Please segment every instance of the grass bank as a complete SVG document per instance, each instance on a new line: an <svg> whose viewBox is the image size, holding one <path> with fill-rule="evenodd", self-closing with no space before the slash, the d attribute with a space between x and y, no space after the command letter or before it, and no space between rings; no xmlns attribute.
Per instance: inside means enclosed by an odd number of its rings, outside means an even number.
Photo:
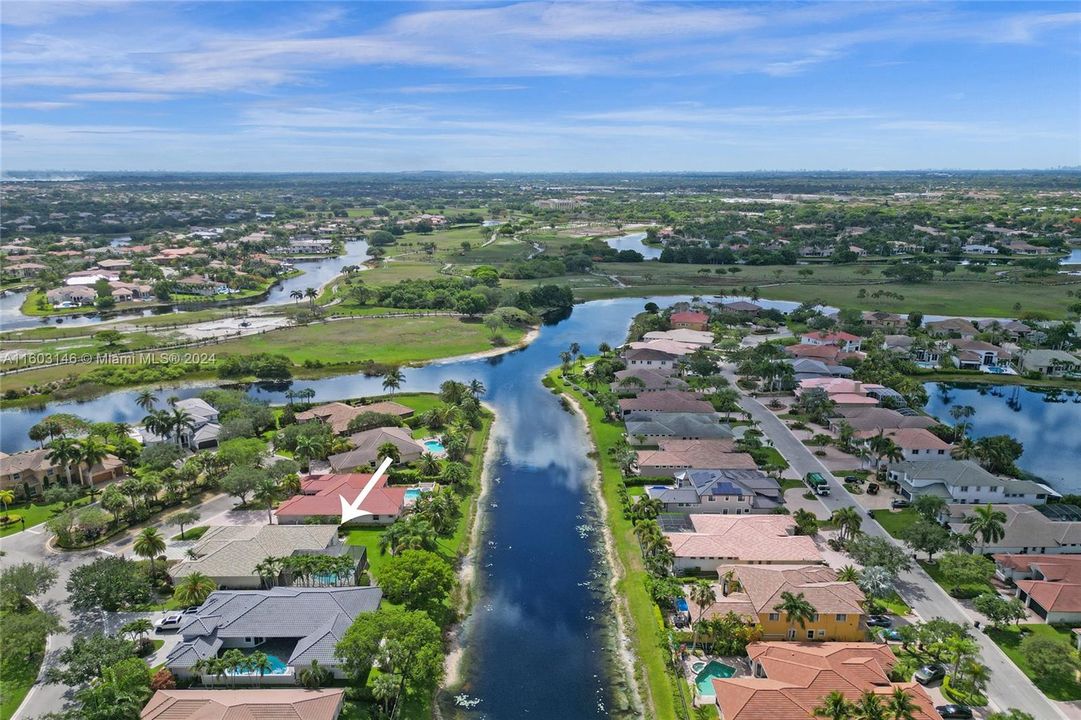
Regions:
<svg viewBox="0 0 1081 720"><path fill-rule="evenodd" d="M553 389L574 399L583 410L593 443L597 450L595 461L601 473L601 490L606 506L606 521L612 536L620 568L613 568L619 575L616 584L617 593L625 600L628 613L627 628L636 658L637 683L647 697L643 698L647 716L659 718L675 718L680 703L679 694L682 689L673 684L666 660L669 651L660 615L645 587L646 574L639 546L630 521L623 517L617 489L623 484L621 471L609 452L623 437L622 425L607 422L601 409L588 398L563 381L557 369L546 375L547 384Z"/></svg>
<svg viewBox="0 0 1081 720"><path fill-rule="evenodd" d="M1056 627L1044 624L1029 624L1018 626L1012 626L1001 630L988 629L987 634L1014 663L1049 699L1057 701L1074 701L1081 700L1081 684L1076 680L1061 681L1047 678L1036 673L1028 663L1021 650L1021 643L1023 639L1021 632L1022 628L1032 635L1059 638L1073 644L1072 634L1069 629Z"/></svg>

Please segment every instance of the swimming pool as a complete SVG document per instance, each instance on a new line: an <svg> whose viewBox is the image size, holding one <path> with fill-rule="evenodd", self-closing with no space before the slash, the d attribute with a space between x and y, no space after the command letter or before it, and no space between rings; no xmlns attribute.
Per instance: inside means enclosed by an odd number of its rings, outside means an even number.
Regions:
<svg viewBox="0 0 1081 720"><path fill-rule="evenodd" d="M423 442L426 449L433 454L440 454L445 452L445 447L439 440L431 439Z"/></svg>
<svg viewBox="0 0 1081 720"><path fill-rule="evenodd" d="M268 675L283 675L287 673L288 667L286 663L279 657L272 654L267 655L271 667L263 674ZM226 675L247 676L255 675L257 676L261 674L258 670L254 670L246 668L241 670L227 671Z"/></svg>
<svg viewBox="0 0 1081 720"><path fill-rule="evenodd" d="M405 492L404 497L406 501L411 501L415 502L419 498L423 492L420 488L408 488Z"/></svg>
<svg viewBox="0 0 1081 720"><path fill-rule="evenodd" d="M715 694L712 681L718 678L731 678L735 673L735 669L716 660L711 660L703 669L696 674L695 679L695 683L698 695L707 696L714 696Z"/></svg>

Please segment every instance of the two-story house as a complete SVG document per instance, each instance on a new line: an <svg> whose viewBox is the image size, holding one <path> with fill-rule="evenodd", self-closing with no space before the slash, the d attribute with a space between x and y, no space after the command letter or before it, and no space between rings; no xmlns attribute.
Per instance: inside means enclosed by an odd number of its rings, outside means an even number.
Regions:
<svg viewBox="0 0 1081 720"><path fill-rule="evenodd" d="M951 504L982 504L991 503L1036 505L1046 503L1049 498L1060 496L1057 492L1046 485L1034 481L1000 477L990 473L972 460L946 460L908 461L888 465L889 481L897 483L900 495L907 499L914 499L927 494L934 494L944 498Z"/></svg>
<svg viewBox="0 0 1081 720"><path fill-rule="evenodd" d="M666 512L735 515L770 512L782 505L781 490L778 482L755 468L753 458L747 455L732 453L733 461L724 464L738 464L743 466L735 469L704 469L680 471L674 474L675 483L671 486L653 485L647 488L648 497L662 501Z"/></svg>
<svg viewBox="0 0 1081 720"><path fill-rule="evenodd" d="M861 348L862 338L843 331L826 332L822 331L806 332L800 336L800 344L819 346L836 345L844 352L858 352Z"/></svg>

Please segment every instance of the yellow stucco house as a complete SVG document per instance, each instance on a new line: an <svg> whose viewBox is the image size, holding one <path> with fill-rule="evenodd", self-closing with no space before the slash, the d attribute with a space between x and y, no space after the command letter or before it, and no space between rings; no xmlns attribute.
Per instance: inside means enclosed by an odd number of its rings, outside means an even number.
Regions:
<svg viewBox="0 0 1081 720"><path fill-rule="evenodd" d="M835 570L819 565L790 566L751 565L723 565L717 568L719 581L713 587L716 599L705 611L702 618L709 618L733 612L762 627L762 640L839 641L861 641L866 639L865 614L863 604L865 597L855 583L838 581ZM816 612L801 623L775 608L782 603L785 592L806 600ZM692 619L698 620L700 608L688 599Z"/></svg>

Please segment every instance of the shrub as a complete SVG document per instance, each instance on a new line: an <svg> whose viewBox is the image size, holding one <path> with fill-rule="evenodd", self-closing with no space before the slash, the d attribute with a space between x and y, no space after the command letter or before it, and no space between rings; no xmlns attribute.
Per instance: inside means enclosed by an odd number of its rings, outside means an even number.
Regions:
<svg viewBox="0 0 1081 720"><path fill-rule="evenodd" d="M987 592L987 586L979 584L966 584L951 587L949 592L952 597L959 599L973 599Z"/></svg>

